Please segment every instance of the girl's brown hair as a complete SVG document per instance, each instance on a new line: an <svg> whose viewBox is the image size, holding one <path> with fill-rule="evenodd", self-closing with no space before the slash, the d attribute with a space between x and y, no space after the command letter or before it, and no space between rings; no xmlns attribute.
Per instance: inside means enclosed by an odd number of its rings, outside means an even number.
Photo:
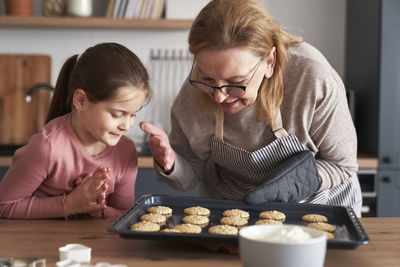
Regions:
<svg viewBox="0 0 400 267"><path fill-rule="evenodd" d="M284 66L287 59L287 50L289 46L296 45L302 41L301 38L293 36L281 29L277 21L257 2L250 0L212 0L200 11L191 28L189 35L189 49L191 53L195 55L202 49L227 49L237 47L245 47L249 49L259 56L265 56L270 52L273 47L276 47L276 61L273 75L269 80L264 79L260 87L257 102L257 111L259 120L264 117L269 125L275 117L275 110L280 107L283 97L283 82L282 75ZM202 94L201 106L207 110L212 110L216 113L216 104L206 94Z"/></svg>
<svg viewBox="0 0 400 267"><path fill-rule="evenodd" d="M85 91L89 100L94 103L111 99L115 96L117 89L121 87L131 86L146 92L148 101L150 97L149 75L146 69L139 59L134 53L124 46L116 43L102 43L89 48L81 56L75 55L66 60L60 72L50 106L46 122L72 111L72 98L76 89L81 89Z"/></svg>

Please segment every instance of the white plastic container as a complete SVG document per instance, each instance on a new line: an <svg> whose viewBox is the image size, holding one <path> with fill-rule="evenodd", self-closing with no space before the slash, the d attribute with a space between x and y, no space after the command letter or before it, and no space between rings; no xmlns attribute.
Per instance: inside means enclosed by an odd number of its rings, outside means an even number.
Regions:
<svg viewBox="0 0 400 267"><path fill-rule="evenodd" d="M80 263L89 263L91 259L91 248L88 247L80 244L67 244L66 246L62 247L59 248L59 253L60 261L69 260L71 260Z"/></svg>
<svg viewBox="0 0 400 267"><path fill-rule="evenodd" d="M92 0L69 0L67 1L66 2L66 6L67 14L71 16L86 17L88 17L92 15Z"/></svg>

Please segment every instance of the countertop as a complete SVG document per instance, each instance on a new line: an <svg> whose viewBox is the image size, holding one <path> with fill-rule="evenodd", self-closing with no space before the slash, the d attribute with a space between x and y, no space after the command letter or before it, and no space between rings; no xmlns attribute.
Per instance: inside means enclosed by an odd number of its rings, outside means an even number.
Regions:
<svg viewBox="0 0 400 267"><path fill-rule="evenodd" d="M193 243L159 241L155 240L147 240L125 239L116 234L107 232L107 228L112 224L112 220L64 220L60 219L50 220L22 220L0 219L0 258L7 258L12 256L29 257L41 257L46 259L48 266L54 266L59 259L58 248L70 243L79 243L92 248L92 264L100 262L108 262L112 264L125 264L129 266L167 266L181 267L209 266L228 267L241 266L239 255L220 251L213 251ZM334 249L328 248L325 262L325 266L347 266L351 267L358 266L369 267L386 266L400 266L400 217L394 218L364 218L360 219L371 240L371 244L358 246L354 249Z"/></svg>
<svg viewBox="0 0 400 267"><path fill-rule="evenodd" d="M361 155L359 155L358 160L359 169L362 170L372 170L377 169L378 165L378 160L375 158L367 156ZM139 168L153 168L153 161L152 157L148 156L139 156L138 161ZM12 160L12 156L4 156L0 155L0 168L2 167L6 167L6 168L10 166Z"/></svg>
<svg viewBox="0 0 400 267"><path fill-rule="evenodd" d="M152 157L148 156L144 156L144 157L139 156L138 161L139 168L153 168L153 161ZM11 164L12 160L12 156L0 156L0 168L8 168Z"/></svg>

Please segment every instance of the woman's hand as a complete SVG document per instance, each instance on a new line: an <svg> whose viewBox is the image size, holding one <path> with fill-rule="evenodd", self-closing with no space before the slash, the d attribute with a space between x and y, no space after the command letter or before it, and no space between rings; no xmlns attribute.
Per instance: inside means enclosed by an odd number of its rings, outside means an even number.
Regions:
<svg viewBox="0 0 400 267"><path fill-rule="evenodd" d="M87 213L94 214L98 215L106 206L104 202L108 186L107 184L110 179L108 175L108 169L103 167L98 167L93 174L89 174L83 178L78 178L75 182L76 187L66 196L65 203L65 216L73 215L74 214Z"/></svg>
<svg viewBox="0 0 400 267"><path fill-rule="evenodd" d="M140 122L140 128L146 133L150 134L149 142L148 142L151 153L154 159L164 170L168 172L172 170L175 162L175 153L172 148L169 142L168 136L162 129L155 126L148 122Z"/></svg>

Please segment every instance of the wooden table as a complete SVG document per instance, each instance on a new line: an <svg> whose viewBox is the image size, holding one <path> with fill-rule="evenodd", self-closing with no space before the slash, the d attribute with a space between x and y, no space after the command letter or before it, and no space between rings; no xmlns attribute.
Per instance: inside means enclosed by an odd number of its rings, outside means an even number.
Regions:
<svg viewBox="0 0 400 267"><path fill-rule="evenodd" d="M111 225L112 220L16 220L0 219L0 258L7 258L13 256L27 257L31 256L45 258L48 266L54 266L59 259L58 248L70 243L80 243L92 248L92 264L100 262L108 262L114 264L124 264L137 267L144 266L172 266L176 267L185 266L215 266L222 267L227 266L232 267L241 265L239 256L223 252L215 252L191 243L125 239L119 237L119 235L107 232L107 227ZM344 249L328 249L326 258L325 266L361 266L365 267L390 266L400 266L400 218L362 218L361 221L371 240L371 244L359 246L355 249L348 250Z"/></svg>

